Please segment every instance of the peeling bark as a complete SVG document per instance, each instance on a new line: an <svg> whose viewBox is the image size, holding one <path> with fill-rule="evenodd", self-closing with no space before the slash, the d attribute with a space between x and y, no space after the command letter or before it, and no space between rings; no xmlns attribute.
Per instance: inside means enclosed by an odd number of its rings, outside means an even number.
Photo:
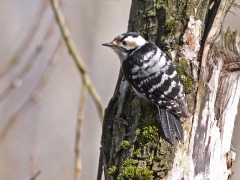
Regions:
<svg viewBox="0 0 240 180"><path fill-rule="evenodd" d="M225 33L222 33L214 42L210 51L208 54L207 63L204 70L204 80L203 93L199 113L195 114L192 127L190 134L191 135L190 142L185 150L179 148L176 154L173 169L169 176L169 179L180 179L184 176L184 179L228 179L228 177L232 175L231 168L228 164L233 162L235 158L235 153L231 151L231 141L234 124L240 93L240 73L239 69L240 57L240 46L239 35L235 32L229 30ZM228 154L234 157L228 160Z"/></svg>
<svg viewBox="0 0 240 180"><path fill-rule="evenodd" d="M232 1L219 1L212 4L212 1L175 1L147 0L143 1L133 0L129 20L129 31L135 31L141 34L147 39L162 48L172 58L185 89L189 106L193 114L192 118L184 120L185 139L183 144L176 142L173 147L166 141L158 120L156 107L150 103L138 98L132 89L124 79L106 109L103 126L102 143L102 149L104 160L105 179L169 179L173 180L188 179L212 179L227 179L232 176L231 167L236 154L230 150L232 133L240 94L240 36L236 33L229 30L225 33L221 32L221 24L229 8Z"/></svg>

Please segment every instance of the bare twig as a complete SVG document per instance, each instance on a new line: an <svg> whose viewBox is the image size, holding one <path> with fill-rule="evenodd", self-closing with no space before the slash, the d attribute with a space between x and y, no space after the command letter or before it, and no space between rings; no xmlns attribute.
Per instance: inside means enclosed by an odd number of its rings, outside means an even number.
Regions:
<svg viewBox="0 0 240 180"><path fill-rule="evenodd" d="M40 175L42 171L40 170L38 170L36 174L29 179L32 180L36 180L36 178Z"/></svg>
<svg viewBox="0 0 240 180"><path fill-rule="evenodd" d="M70 33L66 25L66 23L61 10L59 7L59 6L55 0L51 0L51 4L54 12L55 14L56 20L58 24L63 37L67 46L68 50L70 54L73 58L76 65L78 69L81 74L82 80L84 82L82 83L87 85L87 89L88 89L94 101L97 106L98 112L101 120L102 122L103 114L103 106L99 96L88 75L86 70L84 62L82 61L73 41Z"/></svg>
<svg viewBox="0 0 240 180"><path fill-rule="evenodd" d="M87 92L87 85L85 84L83 84L82 87L80 100L79 111L77 124L76 129L75 147L75 180L79 180L80 178L81 168L80 151L80 143L81 127L84 116L84 110L86 98Z"/></svg>
<svg viewBox="0 0 240 180"><path fill-rule="evenodd" d="M0 96L0 103L3 100L10 94L11 90L15 88L16 87L20 87L14 83L16 79L17 80L21 81L21 80L31 69L35 62L35 61L40 54L44 48L46 44L46 43L49 39L53 33L54 31L54 25L51 21L49 28L47 30L43 39L38 45L35 49L35 50L32 54L28 60L26 65L25 66L21 71L12 81L13 83L8 85L1 93Z"/></svg>
<svg viewBox="0 0 240 180"><path fill-rule="evenodd" d="M34 156L30 156L31 167L30 172L30 180L36 180L36 179L42 171L40 170L39 170L36 172L35 168L36 170L36 158Z"/></svg>
<svg viewBox="0 0 240 180"><path fill-rule="evenodd" d="M37 57L38 57L45 47L50 38L53 33L55 29L55 23L53 23L54 19L53 18L49 25L47 30L45 33L44 37L40 43L39 43L35 49L35 50L27 61L27 62L23 70L12 80L12 84L9 84L0 94L0 102L3 100L10 94L11 90L20 86L18 85L22 83L22 80L21 80L26 73L30 71ZM25 52L28 47L30 43L32 40L34 34L33 30L38 30L35 28L39 28L39 25L41 21L41 16L43 16L44 8L48 3L48 0L47 1L45 0L42 6L41 10L38 15L35 23L33 23L33 26L30 32L31 32L29 36L24 42L17 52L15 53L14 57L17 57L18 61L17 59L18 62L22 54L19 52ZM65 0L61 0L59 3L61 7L62 6L65 4ZM6 66L4 71L8 69L13 66L9 66L9 68L6 68ZM0 76L1 78L1 73L3 72L0 72ZM13 65L13 63L9 63L11 64ZM17 58L12 58L15 59Z"/></svg>
<svg viewBox="0 0 240 180"><path fill-rule="evenodd" d="M84 114L84 109L85 101L87 90L89 90L90 94L92 97L94 101L97 106L101 121L102 121L103 117L103 106L101 102L100 98L91 81L91 80L88 75L84 63L80 57L73 41L70 33L67 27L61 10L55 0L51 0L52 7L61 32L66 44L70 54L72 56L75 63L78 69L81 74L83 86L82 84L81 102L80 100L79 113L78 120L76 129L75 150L75 180L79 180L80 178L81 169L80 152L79 146L80 142L80 138L81 126L83 120Z"/></svg>
<svg viewBox="0 0 240 180"><path fill-rule="evenodd" d="M23 104L14 115L12 115L10 119L5 126L0 134L0 142L5 138L9 130L15 122L19 119L20 115L22 115L31 107L33 103L37 102L40 96L40 93L45 84L48 82L50 76L50 72L52 72L53 64L54 60L57 58L58 52L62 52L60 50L62 46L62 40L59 40L59 41L54 51L53 55L50 60L49 60L45 70L42 75L41 79L41 83L38 83L36 87L34 89L31 94L26 100Z"/></svg>
<svg viewBox="0 0 240 180"><path fill-rule="evenodd" d="M27 34L26 34L27 36L20 45L18 49L16 51L13 56L8 62L8 63L0 68L0 77L1 77L12 68L15 64L19 62L20 59L23 54L28 48L32 41L34 36L39 28L40 25L42 20L43 15L45 12L47 8L48 2L48 0L44 0L41 6L32 26Z"/></svg>
<svg viewBox="0 0 240 180"><path fill-rule="evenodd" d="M232 3L232 6L237 8L240 9L240 4L235 1Z"/></svg>
<svg viewBox="0 0 240 180"><path fill-rule="evenodd" d="M30 160L31 166L29 174L30 174L30 177L33 177L36 173L36 163L37 161L35 156L30 156Z"/></svg>

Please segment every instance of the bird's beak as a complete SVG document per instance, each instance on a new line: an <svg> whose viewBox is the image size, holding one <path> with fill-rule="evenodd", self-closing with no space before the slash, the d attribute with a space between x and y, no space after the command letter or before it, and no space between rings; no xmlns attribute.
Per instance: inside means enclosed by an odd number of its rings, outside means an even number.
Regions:
<svg viewBox="0 0 240 180"><path fill-rule="evenodd" d="M104 43L101 45L105 46L112 47L113 45L111 42L109 43Z"/></svg>

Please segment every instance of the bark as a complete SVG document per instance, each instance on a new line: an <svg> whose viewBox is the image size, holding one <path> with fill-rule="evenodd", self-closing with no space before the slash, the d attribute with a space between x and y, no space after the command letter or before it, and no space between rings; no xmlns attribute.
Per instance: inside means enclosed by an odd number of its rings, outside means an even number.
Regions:
<svg viewBox="0 0 240 180"><path fill-rule="evenodd" d="M173 147L166 141L159 122L155 105L138 98L124 78L118 90L110 101L105 113L102 137L102 148L105 178L110 179L170 179L174 180L183 179L228 179L231 175L231 166L235 156L230 150L231 140L240 92L240 43L238 34L229 30L224 34L221 30L221 24L229 8L232 1L190 1L133 0L130 14L128 31L134 31L140 33L147 40L155 43L169 55L175 65L185 89L190 110L194 115L188 119L183 119L184 123L185 139L183 144L176 142Z"/></svg>

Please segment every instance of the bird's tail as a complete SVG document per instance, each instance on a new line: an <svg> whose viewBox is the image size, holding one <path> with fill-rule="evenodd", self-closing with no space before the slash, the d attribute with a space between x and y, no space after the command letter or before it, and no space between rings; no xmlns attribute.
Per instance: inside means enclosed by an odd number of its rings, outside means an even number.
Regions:
<svg viewBox="0 0 240 180"><path fill-rule="evenodd" d="M173 114L169 112L164 109L159 108L159 106L156 107L158 107L159 117L163 131L167 140L172 144L174 144L174 140L176 136L177 138L177 139L183 143L184 139L184 135L182 123L179 117L178 116Z"/></svg>

